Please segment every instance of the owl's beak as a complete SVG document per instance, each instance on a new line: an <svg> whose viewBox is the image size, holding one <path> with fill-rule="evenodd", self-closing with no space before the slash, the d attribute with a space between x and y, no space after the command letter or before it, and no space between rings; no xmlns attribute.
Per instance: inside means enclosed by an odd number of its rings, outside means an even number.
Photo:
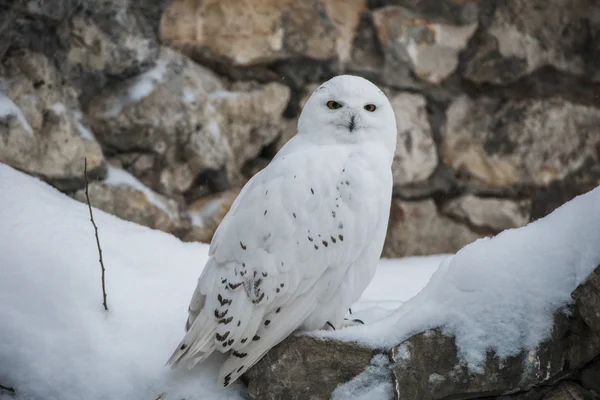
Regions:
<svg viewBox="0 0 600 400"><path fill-rule="evenodd" d="M351 115L348 127L348 128L351 133L354 129L356 125L355 122L355 115Z"/></svg>

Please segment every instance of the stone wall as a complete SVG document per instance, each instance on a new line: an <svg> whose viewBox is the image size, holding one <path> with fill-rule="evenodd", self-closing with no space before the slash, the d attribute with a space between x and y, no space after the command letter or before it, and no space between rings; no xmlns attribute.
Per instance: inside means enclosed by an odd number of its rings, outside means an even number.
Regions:
<svg viewBox="0 0 600 400"><path fill-rule="evenodd" d="M242 0L45 0L0 1L0 161L44 180L79 200L84 200L84 158L87 158L92 204L109 212L144 225L174 233L185 240L208 241L245 181L262 167L293 134L300 108L317 84L341 72L362 75L378 84L389 96L397 115L398 143L394 165L394 198L384 255L389 257L453 252L476 238L523 225L544 215L571 198L600 184L600 4L595 0Z"/></svg>

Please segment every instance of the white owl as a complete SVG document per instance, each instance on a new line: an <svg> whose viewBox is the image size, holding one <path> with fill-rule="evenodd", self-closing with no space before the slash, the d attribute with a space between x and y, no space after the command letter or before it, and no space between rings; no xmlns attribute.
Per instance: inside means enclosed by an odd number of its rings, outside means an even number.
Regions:
<svg viewBox="0 0 600 400"><path fill-rule="evenodd" d="M199 279L190 304L185 336L167 363L173 365L186 364L190 367L217 351L229 354L219 373L219 384L228 386L276 345L297 330L317 330L327 326L341 329L347 309L358 299L373 277L383 246L389 215L392 187L391 167L396 145L396 121L391 105L384 93L366 79L345 75L333 78L316 89L305 105L298 121L298 132L279 152L267 167L255 175L244 187L215 233L209 252L210 257Z"/></svg>

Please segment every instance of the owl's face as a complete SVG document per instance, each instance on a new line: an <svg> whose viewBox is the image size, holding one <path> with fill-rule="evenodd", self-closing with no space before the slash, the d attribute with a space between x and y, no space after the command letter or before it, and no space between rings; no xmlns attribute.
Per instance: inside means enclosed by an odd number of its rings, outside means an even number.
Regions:
<svg viewBox="0 0 600 400"><path fill-rule="evenodd" d="M298 127L299 134L308 135L313 140L324 143L338 142L343 143L363 143L369 141L382 141L386 147L394 149L396 138L396 125L394 113L390 103L384 93L368 80L356 76L342 75L329 80L315 90L305 105L299 120Z"/></svg>

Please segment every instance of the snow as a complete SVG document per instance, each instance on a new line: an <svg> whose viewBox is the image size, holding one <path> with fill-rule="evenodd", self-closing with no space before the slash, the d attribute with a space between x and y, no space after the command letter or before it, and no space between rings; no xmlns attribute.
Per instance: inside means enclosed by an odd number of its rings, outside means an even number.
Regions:
<svg viewBox="0 0 600 400"><path fill-rule="evenodd" d="M95 141L95 138L92 132L86 127L82 124L83 114L79 111L73 111L75 112L69 113L72 117L72 121L80 136L85 139ZM49 107L55 114L59 116L67 113L67 109L64 103L60 102L56 102Z"/></svg>
<svg viewBox="0 0 600 400"><path fill-rule="evenodd" d="M130 104L135 104L142 100L153 92L156 84L164 82L164 76L167 71L168 62L164 60L158 60L154 67L136 77L129 87L125 98L121 98L115 99L114 106L103 115L106 117L115 117L120 114L124 107Z"/></svg>
<svg viewBox="0 0 600 400"><path fill-rule="evenodd" d="M174 218L172 211L167 207L166 202L163 198L141 182L135 177L126 171L122 169L109 165L107 169L107 175L104 183L116 186L123 185L128 186L136 190L141 191L152 204Z"/></svg>
<svg viewBox="0 0 600 400"><path fill-rule="evenodd" d="M216 389L219 356L189 371L165 369L164 364L181 338L189 300L207 257L208 245L182 242L169 234L145 228L95 210L105 264L109 312L103 311L97 250L87 207L41 182L0 163L0 353L0 384L17 389L15 397L0 391L0 399L46 400L97 399L245 399L244 385L237 383L226 389ZM369 323L336 331L319 331L310 335L332 337L384 348L396 345L415 332L439 326L457 337L457 347L466 364L477 370L488 348L505 358L524 348L534 349L550 333L553 312L570 301L570 293L600 262L600 188L569 202L549 216L528 226L504 232L492 239L480 239L453 255L382 261L374 279L353 309L352 317ZM377 356L363 373L337 388L333 398L383 399L391 389L385 356ZM109 170L109 181L115 183L129 182L129 175ZM406 346L397 350L407 362L411 350ZM440 377L430 376L430 382L437 382Z"/></svg>
<svg viewBox="0 0 600 400"><path fill-rule="evenodd" d="M29 135L33 136L33 130L19 107L8 97L2 93L0 93L0 119L3 119L7 117L12 115L16 116L19 121L25 130Z"/></svg>
<svg viewBox="0 0 600 400"><path fill-rule="evenodd" d="M167 62L163 60L159 60L153 68L138 76L133 84L129 87L128 94L129 100L135 104L150 94L154 89L154 85L163 81L167 68Z"/></svg>
<svg viewBox="0 0 600 400"><path fill-rule="evenodd" d="M209 100L213 100L228 99L226 100L237 98L240 94L240 92L231 91L223 90L217 90L209 94L208 98Z"/></svg>
<svg viewBox="0 0 600 400"><path fill-rule="evenodd" d="M57 102L50 106L50 109L57 115L61 115L66 112L66 108L64 104L65 103Z"/></svg>
<svg viewBox="0 0 600 400"><path fill-rule="evenodd" d="M446 378L440 374L434 373L429 376L428 381L431 384L435 384L443 382Z"/></svg>
<svg viewBox="0 0 600 400"><path fill-rule="evenodd" d="M570 294L600 263L600 187L593 190L570 201L546 217L521 228L504 231L495 237L480 239L462 249L454 256L445 258L425 288L398 309L378 318L369 325L350 327L339 331L317 332L312 335L355 341L369 346L386 348L402 342L413 333L441 326L447 334L455 335L460 357L464 363L474 371L480 371L487 350L493 350L501 358L516 355L523 349L533 349L551 334L554 313L571 302Z"/></svg>
<svg viewBox="0 0 600 400"><path fill-rule="evenodd" d="M357 400L388 400L394 397L389 368L389 361L387 356L382 354L377 354L371 361L371 365L363 372L345 384L338 386L332 394L331 400L344 400L348 399Z"/></svg>
<svg viewBox="0 0 600 400"><path fill-rule="evenodd" d="M240 383L221 391L216 384L220 358L214 358L190 371L168 369L163 365L182 336L189 300L207 257L208 244L182 243L171 235L123 221L94 208L94 215L99 231L106 271L108 312L103 311L98 255L86 205L73 200L40 181L0 164L0 266L0 368L0 384L16 388L18 399L36 400L107 399L155 399L164 393L162 400L244 399L245 390ZM395 262L385 259L374 281L375 287L367 289L363 303L356 304L357 309L376 308L377 292L382 292L382 308L405 301L426 283L440 257L406 259ZM379 356L365 372L338 389L338 395L348 390L380 396L359 398L378 399L391 388ZM115 168L108 172L112 183L129 182L128 175ZM402 275L407 277L398 292L396 283L389 280ZM15 398L5 394L0 391L0 400Z"/></svg>
<svg viewBox="0 0 600 400"><path fill-rule="evenodd" d="M99 231L105 265L109 312L103 310L99 265L93 230L86 205L73 200L41 182L0 164L0 308L0 384L17 389L16 398L0 391L1 399L93 400L98 399L155 399L164 393L163 400L244 399L245 391L240 383L224 390L216 388L218 358L189 371L165 369L164 364L182 336L190 297L207 257L208 246L203 244L182 243L171 235L126 222L95 209L94 215Z"/></svg>
<svg viewBox="0 0 600 400"><path fill-rule="evenodd" d="M184 101L188 104L195 104L196 102L197 93L189 87L185 87L183 90L183 95Z"/></svg>
<svg viewBox="0 0 600 400"><path fill-rule="evenodd" d="M83 115L80 111L76 111L74 115L74 120L76 128L80 136L85 139L95 141L95 137L93 133L82 123Z"/></svg>
<svg viewBox="0 0 600 400"><path fill-rule="evenodd" d="M374 312L374 308L380 308L384 310L392 310L397 308L414 296L425 286L442 261L450 255L434 255L436 256L408 257L401 259L384 259L380 260L375 277L364 292L359 302L352 306L352 316L356 318L362 316L369 320L368 314ZM390 286L390 282L395 283Z"/></svg>

